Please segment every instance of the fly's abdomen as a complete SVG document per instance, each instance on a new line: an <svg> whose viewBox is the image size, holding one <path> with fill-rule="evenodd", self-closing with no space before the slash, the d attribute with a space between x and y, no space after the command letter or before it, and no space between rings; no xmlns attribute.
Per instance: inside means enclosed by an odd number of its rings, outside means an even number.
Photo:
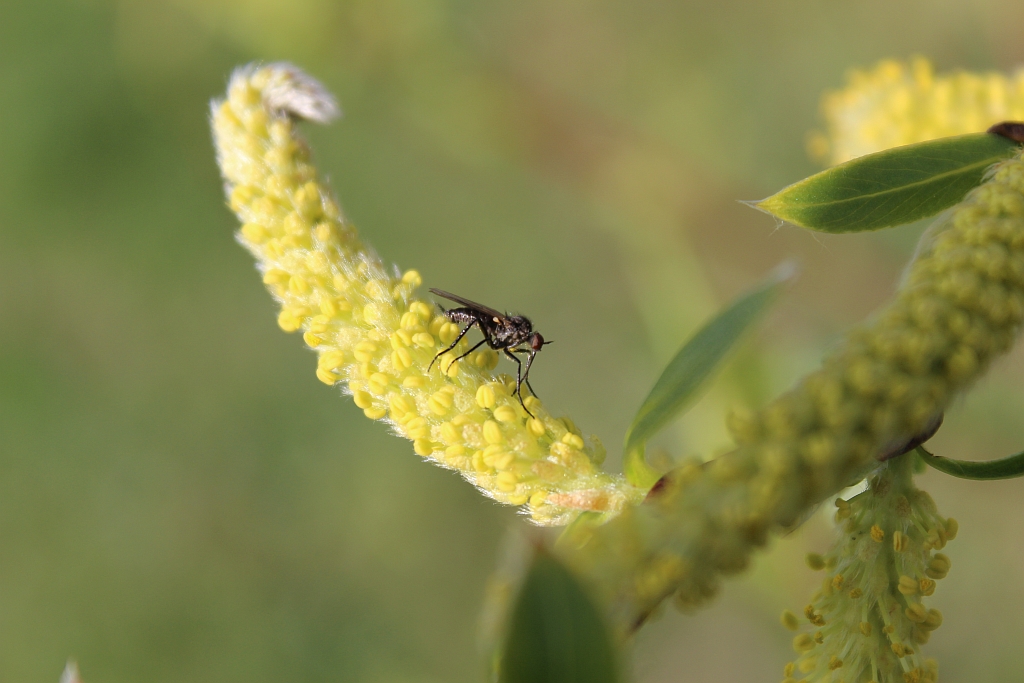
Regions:
<svg viewBox="0 0 1024 683"><path fill-rule="evenodd" d="M480 317L477 313L471 309L467 308L456 308L444 311L444 315L452 322L460 325L465 324L469 324L474 322Z"/></svg>

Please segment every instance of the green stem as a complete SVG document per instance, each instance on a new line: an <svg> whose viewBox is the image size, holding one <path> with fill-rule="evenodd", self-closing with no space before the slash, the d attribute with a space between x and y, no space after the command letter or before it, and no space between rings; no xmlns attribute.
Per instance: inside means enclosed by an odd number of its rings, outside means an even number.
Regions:
<svg viewBox="0 0 1024 683"><path fill-rule="evenodd" d="M951 459L934 455L921 446L917 446L916 452L926 464L938 470L959 478L978 480L991 480L1015 478L1024 475L1024 452L1013 455L999 460L976 462Z"/></svg>

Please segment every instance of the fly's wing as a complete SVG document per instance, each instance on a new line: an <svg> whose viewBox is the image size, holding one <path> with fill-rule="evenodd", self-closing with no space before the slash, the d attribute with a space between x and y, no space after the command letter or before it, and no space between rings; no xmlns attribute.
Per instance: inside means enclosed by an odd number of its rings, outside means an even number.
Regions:
<svg viewBox="0 0 1024 683"><path fill-rule="evenodd" d="M429 291L436 295L450 300L468 307L492 317L503 319L506 315L494 309L472 301L457 295L441 290L434 288L430 288Z"/></svg>

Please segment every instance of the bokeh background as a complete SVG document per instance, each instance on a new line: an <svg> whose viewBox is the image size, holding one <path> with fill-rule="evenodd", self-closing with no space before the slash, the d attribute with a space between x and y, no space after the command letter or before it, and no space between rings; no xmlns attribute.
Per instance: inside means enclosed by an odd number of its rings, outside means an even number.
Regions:
<svg viewBox="0 0 1024 683"><path fill-rule="evenodd" d="M759 405L814 365L839 336L888 297L922 226L849 237L815 236L775 222L735 201L763 197L817 169L804 152L822 91L842 85L846 68L887 57L930 56L938 67L1011 70L1024 61L1024 5L1013 0L863 0L855 3L631 0L8 0L0 5L0 681L56 681L67 657L79 660L86 683L322 681L453 683L483 680L477 641L479 609L505 533L525 523L445 471L429 466L314 375L315 362L298 337L283 334L248 256L231 239L237 222L224 207L207 128L207 102L222 92L232 67L253 60L292 60L326 82L347 109L344 122L307 133L348 214L387 260L422 270L426 283L530 315L554 344L539 358L533 381L547 402L608 443L614 469L624 429L664 363L703 319L787 258L799 259L803 276L698 406L660 440L665 458L726 448L721 415L731 405ZM1024 499L1021 482L969 483L928 472L921 482L962 528L950 551L954 569L933 600L946 617L928 648L948 681L1021 680L1018 640L1024 626ZM714 606L693 617L670 613L644 629L633 647L636 682L776 681L791 654L778 612L804 605L816 579L801 558L829 542L828 521L820 514L796 533L775 542ZM953 457L990 458L1024 449L1024 354L1019 349L951 411L934 447Z"/></svg>

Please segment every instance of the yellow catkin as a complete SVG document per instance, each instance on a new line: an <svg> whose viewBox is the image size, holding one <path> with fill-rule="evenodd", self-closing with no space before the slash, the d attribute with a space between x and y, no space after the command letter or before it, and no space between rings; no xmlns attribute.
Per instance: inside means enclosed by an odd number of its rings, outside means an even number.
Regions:
<svg viewBox="0 0 1024 683"><path fill-rule="evenodd" d="M983 131L995 123L1008 120L1024 120L1024 70L1009 76L993 72L976 74L962 71L936 75L931 63L921 57L907 62L886 59L870 69L852 71L845 89L826 94L821 103L827 130L812 134L809 145L811 156L835 164L866 154L889 148L942 137Z"/></svg>
<svg viewBox="0 0 1024 683"><path fill-rule="evenodd" d="M652 612L662 596L675 595L676 602L692 606L705 601L703 586L746 565L751 552L765 543L771 529L792 526L809 507L859 479L879 464L876 458L889 446L919 434L1016 341L1024 314L1024 162L1019 156L997 165L982 185L967 195L929 234L891 302L841 343L817 370L748 419L743 435L760 434L755 440L737 434L738 447L684 477L681 470L665 477L656 495L595 531L586 545L568 556L581 573L593 575L594 584L602 586L616 616L628 625ZM654 549L669 545L694 568L687 578L641 595L633 591L637 575L645 575ZM908 499L894 500L884 528L907 529L905 514L916 505ZM914 539L901 530L891 547L907 558L924 539ZM947 560L937 555L921 573L932 581L943 578L949 570ZM969 373L951 370L946 358L966 352L976 359ZM808 451L807 445L827 438L834 444L826 459ZM869 526L863 530L866 541L881 553L885 545L874 541ZM926 528L949 528L948 520L936 518ZM914 313L926 305L934 314L924 321Z"/></svg>
<svg viewBox="0 0 1024 683"><path fill-rule="evenodd" d="M808 680L829 681L833 658L842 661L849 680L866 680L868 674L881 676L882 681L903 682L905 673L923 666L919 653L907 643L925 644L933 627L941 624L941 615L926 608L920 599L934 592L934 580L914 578L930 567L947 569L942 553L934 553L921 529L931 528L941 520L931 499L913 486L911 458L898 458L889 461L869 479L869 489L850 500L850 520L825 558L826 565L834 562L837 572L829 586L840 576L856 577L857 587L847 593L835 590L819 592L804 611L809 620L820 620L825 623L812 636L822 646L809 653L802 650L793 665L814 674ZM872 519L887 527L899 522L911 524L911 532L901 533L903 550L899 552L878 542L869 532ZM872 623L885 625L878 630ZM861 636L851 640L852 633Z"/></svg>
<svg viewBox="0 0 1024 683"><path fill-rule="evenodd" d="M217 154L231 207L242 223L236 239L255 256L264 283L282 307L277 322L285 332L301 332L304 342L320 355L315 375L322 383L343 386L368 418L388 420L396 432L413 441L414 452L455 470L497 501L522 506L537 524L562 524L584 509L611 514L642 499L644 492L597 468L605 453L567 426L572 420L553 418L539 400L531 399L531 419L492 372L497 356L489 351L455 364L446 358L428 368L441 344L452 343L460 330L428 303L416 297L423 278L413 269L397 275L366 246L310 163L308 148L296 133L299 121L327 122L337 115L337 105L320 84L290 64L241 67L231 78L226 98L212 103L212 123ZM557 462L550 449L554 439L569 448L567 462ZM500 444L505 455L484 459L484 448Z"/></svg>

